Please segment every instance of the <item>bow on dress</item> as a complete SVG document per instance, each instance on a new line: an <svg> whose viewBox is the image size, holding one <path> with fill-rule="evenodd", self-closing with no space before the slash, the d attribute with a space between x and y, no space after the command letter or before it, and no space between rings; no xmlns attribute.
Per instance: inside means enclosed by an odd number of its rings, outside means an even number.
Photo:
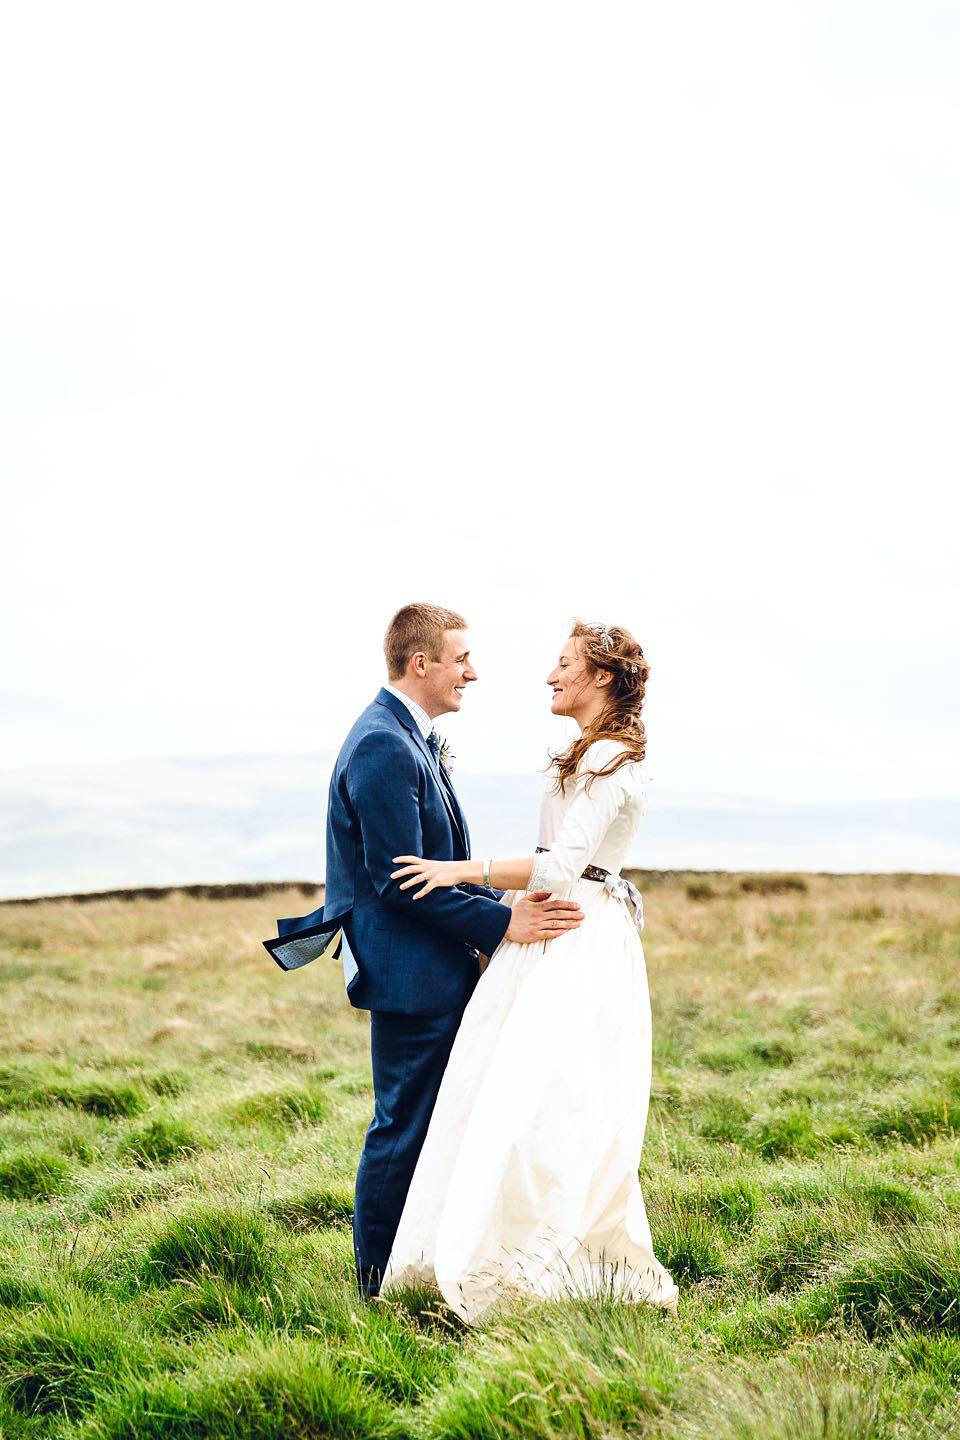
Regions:
<svg viewBox="0 0 960 1440"><path fill-rule="evenodd" d="M603 882L606 890L615 898L624 903L633 918L638 930L642 930L644 926L643 901L640 893L636 886L622 875L614 875L608 873Z"/></svg>

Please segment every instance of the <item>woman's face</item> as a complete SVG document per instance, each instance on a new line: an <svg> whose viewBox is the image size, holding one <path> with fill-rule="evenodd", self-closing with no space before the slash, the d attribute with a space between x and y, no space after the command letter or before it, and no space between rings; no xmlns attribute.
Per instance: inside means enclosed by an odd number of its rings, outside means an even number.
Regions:
<svg viewBox="0 0 960 1440"><path fill-rule="evenodd" d="M579 652L577 640L571 636L566 643L560 655L556 666L546 679L553 692L551 708L553 714L574 715L582 703L591 693L593 686L593 679L583 658Z"/></svg>

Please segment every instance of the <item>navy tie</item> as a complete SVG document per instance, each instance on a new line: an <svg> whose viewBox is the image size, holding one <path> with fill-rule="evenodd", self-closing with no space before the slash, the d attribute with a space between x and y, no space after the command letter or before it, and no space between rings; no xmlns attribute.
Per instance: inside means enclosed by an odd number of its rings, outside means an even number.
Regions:
<svg viewBox="0 0 960 1440"><path fill-rule="evenodd" d="M426 738L426 742L436 763L437 763L439 768L440 744L438 734L434 728Z"/></svg>

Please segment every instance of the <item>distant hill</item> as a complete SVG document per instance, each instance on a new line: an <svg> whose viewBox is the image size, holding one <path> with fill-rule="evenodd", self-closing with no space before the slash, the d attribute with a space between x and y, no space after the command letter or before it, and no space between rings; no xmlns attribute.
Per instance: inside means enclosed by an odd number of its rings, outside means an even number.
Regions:
<svg viewBox="0 0 960 1440"><path fill-rule="evenodd" d="M0 898L151 886L288 880L292 876L323 879L324 823L330 756L316 755L151 760L0 771ZM931 799L852 804L799 804L737 796L668 794L653 787L630 863L646 870L771 870L960 873L960 799ZM455 779L471 825L474 854L527 854L537 841L537 815L542 776L457 774Z"/></svg>

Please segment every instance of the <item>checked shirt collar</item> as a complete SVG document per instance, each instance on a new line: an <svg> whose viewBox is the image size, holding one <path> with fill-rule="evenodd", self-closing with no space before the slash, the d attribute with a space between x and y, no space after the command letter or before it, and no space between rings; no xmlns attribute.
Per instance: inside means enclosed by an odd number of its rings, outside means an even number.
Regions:
<svg viewBox="0 0 960 1440"><path fill-rule="evenodd" d="M394 686L388 684L384 687L406 706L413 718L423 739L427 741L431 733L436 734L433 720L419 704Z"/></svg>

